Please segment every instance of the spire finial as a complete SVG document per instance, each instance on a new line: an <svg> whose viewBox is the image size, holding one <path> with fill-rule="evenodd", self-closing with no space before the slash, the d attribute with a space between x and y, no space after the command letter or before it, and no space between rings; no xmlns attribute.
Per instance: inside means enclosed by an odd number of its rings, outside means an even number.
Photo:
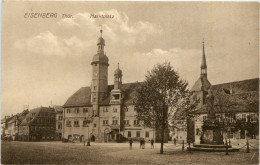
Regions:
<svg viewBox="0 0 260 165"><path fill-rule="evenodd" d="M103 33L102 27L102 23L101 26L101 31L100 29L101 36L102 38L102 31Z"/></svg>

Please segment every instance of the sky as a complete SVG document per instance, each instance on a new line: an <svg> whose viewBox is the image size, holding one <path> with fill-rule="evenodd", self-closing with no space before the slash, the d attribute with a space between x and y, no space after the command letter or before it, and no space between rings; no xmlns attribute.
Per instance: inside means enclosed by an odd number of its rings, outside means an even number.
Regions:
<svg viewBox="0 0 260 165"><path fill-rule="evenodd" d="M102 24L103 36L106 42L105 51L109 59L108 78L109 84L113 84L113 74L118 62L123 73L123 83L138 82L144 81L147 71L152 69L154 65L168 61L179 73L181 78L188 81L190 88L199 77L202 52L202 42L204 38L208 72L208 78L212 85L216 84L255 78L259 77L259 40L259 7L257 2L12 2L2 1L2 43L1 66L1 117L21 112L26 104L31 109L41 106L58 105L63 105L70 96L82 87L90 85L92 68L90 64L93 57L97 52L97 40L100 36L100 28ZM57 13L57 18L25 18L25 13ZM91 18L91 14L102 15L112 15L114 18ZM62 14L72 15L72 18L63 18Z"/></svg>

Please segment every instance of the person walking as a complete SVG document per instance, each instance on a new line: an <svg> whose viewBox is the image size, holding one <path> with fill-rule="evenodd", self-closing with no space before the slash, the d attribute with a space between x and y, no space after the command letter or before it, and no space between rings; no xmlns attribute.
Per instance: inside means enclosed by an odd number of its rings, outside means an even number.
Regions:
<svg viewBox="0 0 260 165"><path fill-rule="evenodd" d="M154 139L152 139L151 142L151 149L154 149Z"/></svg>
<svg viewBox="0 0 260 165"><path fill-rule="evenodd" d="M131 137L129 141L130 147L130 149L132 149L132 145L133 141Z"/></svg>
<svg viewBox="0 0 260 165"><path fill-rule="evenodd" d="M140 150L142 146L142 139L140 139Z"/></svg>
<svg viewBox="0 0 260 165"><path fill-rule="evenodd" d="M174 138L174 144L176 147L176 138Z"/></svg>
<svg viewBox="0 0 260 165"><path fill-rule="evenodd" d="M143 139L143 149L145 149L145 139Z"/></svg>

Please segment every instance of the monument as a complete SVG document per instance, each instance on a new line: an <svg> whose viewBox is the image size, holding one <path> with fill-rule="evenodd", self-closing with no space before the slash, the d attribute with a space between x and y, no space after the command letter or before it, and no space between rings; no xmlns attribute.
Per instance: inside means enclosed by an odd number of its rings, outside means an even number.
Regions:
<svg viewBox="0 0 260 165"><path fill-rule="evenodd" d="M219 121L217 119L216 121L216 116L214 108L214 97L212 92L209 88L208 94L206 97L206 109L208 113L208 120L205 121L203 126L202 127L202 132L203 130L200 140L200 144L224 144L223 140L222 127Z"/></svg>
<svg viewBox="0 0 260 165"><path fill-rule="evenodd" d="M200 139L200 144L194 144L192 148L190 149L193 151L199 151L218 152L224 152L228 150L228 152L240 151L238 150L240 149L232 148L232 146L227 144L227 141L225 145L223 139L223 127L221 123L216 119L216 113L214 109L214 96L211 90L211 89L208 90L208 94L206 97L206 109L208 113L208 118L204 123L202 127L202 133Z"/></svg>

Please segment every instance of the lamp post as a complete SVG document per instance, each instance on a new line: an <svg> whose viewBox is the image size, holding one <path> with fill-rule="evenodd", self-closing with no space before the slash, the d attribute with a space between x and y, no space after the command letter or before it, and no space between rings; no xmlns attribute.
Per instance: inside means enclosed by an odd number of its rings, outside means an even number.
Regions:
<svg viewBox="0 0 260 165"><path fill-rule="evenodd" d="M91 146L90 145L89 132L89 123L88 125L88 139L87 146Z"/></svg>
<svg viewBox="0 0 260 165"><path fill-rule="evenodd" d="M90 142L89 133L89 125L91 121L89 119L87 120L86 121L88 129L88 137L87 146L90 146Z"/></svg>

